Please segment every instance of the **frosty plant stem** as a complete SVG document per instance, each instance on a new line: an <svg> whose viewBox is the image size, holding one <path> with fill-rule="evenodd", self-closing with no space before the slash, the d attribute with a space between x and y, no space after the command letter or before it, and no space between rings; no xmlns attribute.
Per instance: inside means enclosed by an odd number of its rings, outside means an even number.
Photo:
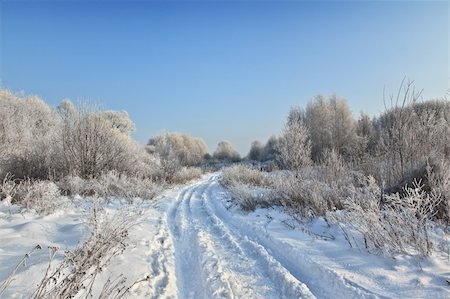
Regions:
<svg viewBox="0 0 450 299"><path fill-rule="evenodd" d="M0 298L1 298L4 292L9 285L12 281L15 274L21 265L26 265L26 262L31 255L37 250L43 249L42 248L39 244L34 247L33 248L30 252L26 253L20 261L16 266L12 272L0 286Z"/></svg>

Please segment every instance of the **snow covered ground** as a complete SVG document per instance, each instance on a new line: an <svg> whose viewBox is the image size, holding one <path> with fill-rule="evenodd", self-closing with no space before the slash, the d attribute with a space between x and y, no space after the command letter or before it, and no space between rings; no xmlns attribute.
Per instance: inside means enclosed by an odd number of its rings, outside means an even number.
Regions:
<svg viewBox="0 0 450 299"><path fill-rule="evenodd" d="M259 209L250 213L244 213L234 204L229 195L219 184L220 175L216 173L189 185L168 190L154 201L146 202L135 201L133 205L143 213L139 222L129 230L129 245L123 254L115 258L98 279L99 284L122 273L131 282L147 276L150 278L133 286L130 292L131 298L450 298L450 287L446 281L450 276L450 263L447 256L435 256L423 259L399 256L394 259L370 254L349 247L339 229L321 220L302 226L279 208ZM25 253L38 244L44 248L32 254L25 267L20 267L10 286L3 295L4 298L29 298L48 266L47 246L57 246L62 249L56 259L62 260L63 251L73 249L89 235L86 223L88 206L79 199L48 216L39 216L31 212L17 213L17 208L0 205L0 282L6 278ZM129 204L117 200L105 205L105 209L111 216L126 209ZM327 236L335 236L331 241Z"/></svg>

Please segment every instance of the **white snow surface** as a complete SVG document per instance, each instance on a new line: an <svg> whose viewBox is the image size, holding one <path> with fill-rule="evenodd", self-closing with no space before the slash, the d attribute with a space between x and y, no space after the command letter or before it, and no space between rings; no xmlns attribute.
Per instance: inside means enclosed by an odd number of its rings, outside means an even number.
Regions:
<svg viewBox="0 0 450 299"><path fill-rule="evenodd" d="M130 283L148 275L150 279L135 285L128 294L130 298L399 298L450 298L450 287L446 281L450 276L450 264L447 255L437 255L426 258L399 256L395 258L372 254L349 247L338 228L319 219L302 226L279 208L259 209L250 213L242 212L219 182L220 173L204 175L200 181L168 190L152 202L135 200L133 204L143 210L142 219L129 230L129 245L123 254L115 258L98 279L99 284L122 273ZM26 265L19 269L3 298L29 298L39 282L48 264L47 246L57 246L62 249L56 257L57 261L62 259L64 250L73 249L89 236L86 212L88 205L79 199L63 207L50 216L39 216L31 211L19 213L17 207L0 203L0 284L10 273L26 252L38 244L44 248L31 255ZM130 203L116 200L104 205L109 214L117 213ZM335 236L334 240L319 236Z"/></svg>

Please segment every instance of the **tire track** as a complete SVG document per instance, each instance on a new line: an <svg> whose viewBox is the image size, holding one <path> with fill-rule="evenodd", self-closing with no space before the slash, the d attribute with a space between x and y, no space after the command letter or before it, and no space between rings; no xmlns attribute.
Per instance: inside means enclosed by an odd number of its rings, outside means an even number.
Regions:
<svg viewBox="0 0 450 299"><path fill-rule="evenodd" d="M216 200L213 199L213 191L223 193L223 189L218 182L214 182L209 194L207 197L206 205L210 215L225 226L229 228L232 233L236 235L240 235L247 239L257 247L266 252L284 268L298 280L304 282L316 297L321 298L384 298L386 297L374 293L340 276L333 271L315 262L308 257L297 250L290 245L285 243L270 236L260 228L256 227L250 223L245 223L237 221L226 209L221 202L219 204L220 199ZM339 293L336 293L335 289L339 289Z"/></svg>

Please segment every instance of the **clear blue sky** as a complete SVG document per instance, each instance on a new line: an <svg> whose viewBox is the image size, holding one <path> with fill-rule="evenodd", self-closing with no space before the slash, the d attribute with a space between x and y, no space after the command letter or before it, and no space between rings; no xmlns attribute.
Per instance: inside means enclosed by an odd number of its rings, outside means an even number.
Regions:
<svg viewBox="0 0 450 299"><path fill-rule="evenodd" d="M184 132L204 138L212 152L219 140L229 140L245 155L253 139L264 141L273 133L279 133L290 106L298 104L303 106L318 93L328 94L335 93L347 99L356 116L361 109L373 115L383 110L383 87L394 93L404 76L414 79L426 98L444 96L449 85L449 6L447 1L435 2L351 2L253 1L239 2L199 1L195 2L117 1L1 1L1 85L10 89L39 95L54 106L64 98L97 100L107 109L127 110L137 126L136 138L143 143L162 130Z"/></svg>

